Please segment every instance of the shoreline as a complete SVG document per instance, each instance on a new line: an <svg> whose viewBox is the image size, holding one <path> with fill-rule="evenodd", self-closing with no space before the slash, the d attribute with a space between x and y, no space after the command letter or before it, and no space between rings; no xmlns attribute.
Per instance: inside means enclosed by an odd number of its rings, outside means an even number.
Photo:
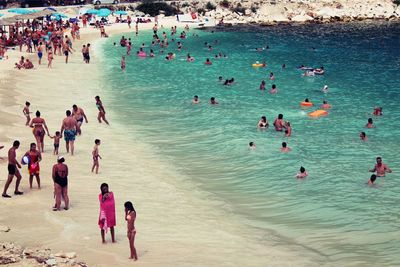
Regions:
<svg viewBox="0 0 400 267"><path fill-rule="evenodd" d="M1 102L14 98L13 103L4 106L2 113L8 108L7 113L12 114L9 120L1 120L2 125L10 125L1 135L6 146L1 155L6 151L14 137L21 141L21 147L17 153L19 157L33 140L30 130L19 132L24 126L22 116L17 116L22 108L21 104L29 97L32 104L31 112L40 109L48 124L51 134L59 127L64 116L64 109L75 103L84 108L89 118L89 124L83 126L83 135L77 139L75 157L66 156L66 162L71 169L70 195L71 199L71 209L66 212L55 213L51 211L52 199L52 185L50 177L50 169L56 158L50 155L49 140L45 139L46 149L41 166L43 187L40 193L35 190L26 191L27 175L26 170L22 168L22 187L26 189L23 197L14 197L10 200L0 200L4 214L9 214L8 218L0 217L0 224L11 226L11 231L7 233L0 233L2 240L15 242L25 246L42 245L57 250L69 251L71 247L88 265L105 266L115 265L122 266L127 264L128 247L125 234L121 203L126 200L133 200L138 210L138 239L139 265L170 265L205 264L213 266L229 265L255 265L272 262L280 266L293 262L298 266L318 266L325 261L309 250L306 257L297 244L290 246L286 244L272 245L277 236L259 236L257 231L253 232L237 222L238 216L230 212L218 208L227 205L209 195L213 194L198 190L191 181L186 181L166 164L155 160L149 148L137 141L126 138L123 126L111 121L111 128L96 123L96 112L92 98L104 85L101 80L93 80L101 75L96 60L97 52L92 52L96 63L87 65L78 62L81 56L73 54L68 65L63 64L61 57L56 57L54 69L50 70L43 66L34 70L20 71L10 71L10 75L18 73L19 80L14 88L15 79L11 75L5 79L11 83L1 90ZM115 193L117 202L117 245L108 245L99 250L100 238L97 226L98 206L97 200L98 186L103 182L107 182ZM100 138L103 142L99 152L109 156L101 163L99 176L90 173L90 151L94 138L99 135L99 128L102 130ZM36 227L34 234L13 210L20 207ZM31 97L26 89L43 89L42 79L46 79L48 88L57 88L57 92L50 90L41 90ZM3 186L5 175L5 161L1 161L0 174ZM107 31L112 34L123 33L130 29L112 30L108 26ZM134 180L135 185L129 193L125 186ZM82 38L88 35L94 38L98 31L86 34L82 33ZM98 37L93 48L98 50ZM62 84L58 81L62 76L66 76ZM64 96L59 102L55 101L60 95ZM117 165L129 168L115 169ZM103 98L104 102L107 108L107 98ZM9 95L3 95L6 88ZM63 141L60 147L64 152ZM91 43L94 39L84 40ZM127 141L132 147L126 147ZM240 258L231 257L240 254Z"/></svg>

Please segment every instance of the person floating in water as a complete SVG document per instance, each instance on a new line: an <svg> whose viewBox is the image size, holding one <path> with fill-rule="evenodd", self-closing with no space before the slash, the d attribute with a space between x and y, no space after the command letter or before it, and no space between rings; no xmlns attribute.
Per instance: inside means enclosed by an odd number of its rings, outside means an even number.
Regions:
<svg viewBox="0 0 400 267"><path fill-rule="evenodd" d="M325 85L322 90L323 93L327 93L328 91L328 85Z"/></svg>
<svg viewBox="0 0 400 267"><path fill-rule="evenodd" d="M360 132L360 136L359 134L361 140L363 141L367 141L368 139L365 132Z"/></svg>
<svg viewBox="0 0 400 267"><path fill-rule="evenodd" d="M215 97L211 97L209 103L209 104L214 105L220 104L216 101Z"/></svg>
<svg viewBox="0 0 400 267"><path fill-rule="evenodd" d="M302 166L300 167L300 171L301 172L297 173L296 178L301 179L302 179L308 176L308 174L304 167Z"/></svg>
<svg viewBox="0 0 400 267"><path fill-rule="evenodd" d="M291 150L291 148L287 147L287 143L286 142L282 142L282 146L280 150L282 152L287 153L285 152L290 152Z"/></svg>
<svg viewBox="0 0 400 267"><path fill-rule="evenodd" d="M262 116L258 123L257 127L261 129L267 129L269 126L269 124L266 118L266 116Z"/></svg>
<svg viewBox="0 0 400 267"><path fill-rule="evenodd" d="M195 95L192 101L192 104L199 104L200 102L199 97L196 95Z"/></svg>
<svg viewBox="0 0 400 267"><path fill-rule="evenodd" d="M265 89L265 87L266 83L263 79L259 87L260 90L264 91Z"/></svg>
<svg viewBox="0 0 400 267"><path fill-rule="evenodd" d="M376 116L382 116L383 115L382 108L383 107L375 107L373 113L372 114Z"/></svg>
<svg viewBox="0 0 400 267"><path fill-rule="evenodd" d="M321 106L322 109L330 109L331 107L330 103L329 105L328 102L325 100L323 100L323 104Z"/></svg>
<svg viewBox="0 0 400 267"><path fill-rule="evenodd" d="M379 177L385 177L386 172L389 173L393 172L392 171L386 164L382 163L382 159L381 157L377 157L376 160L377 163L375 165L373 169L369 170L371 172L376 172L376 175Z"/></svg>
<svg viewBox="0 0 400 267"><path fill-rule="evenodd" d="M375 128L375 125L373 124L373 120L374 119L370 118L369 117L368 122L365 126L367 128Z"/></svg>
<svg viewBox="0 0 400 267"><path fill-rule="evenodd" d="M276 94L278 91L278 89L277 89L275 84L274 83L269 91L270 94Z"/></svg>
<svg viewBox="0 0 400 267"><path fill-rule="evenodd" d="M375 186L375 183L374 183L377 177L375 174L372 174L370 178L367 183L369 186Z"/></svg>
<svg viewBox="0 0 400 267"><path fill-rule="evenodd" d="M256 148L256 146L254 142L250 142L249 145L249 149L251 150L255 150Z"/></svg>

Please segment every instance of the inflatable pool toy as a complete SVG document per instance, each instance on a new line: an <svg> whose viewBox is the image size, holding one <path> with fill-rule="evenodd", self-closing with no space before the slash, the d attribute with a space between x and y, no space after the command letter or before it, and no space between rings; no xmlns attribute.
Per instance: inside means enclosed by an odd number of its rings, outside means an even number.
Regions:
<svg viewBox="0 0 400 267"><path fill-rule="evenodd" d="M138 51L138 56L141 57L146 57L147 56L146 52L142 51L140 51L139 53Z"/></svg>
<svg viewBox="0 0 400 267"><path fill-rule="evenodd" d="M302 102L301 101L300 106L306 107L310 107L314 105L313 104L312 102Z"/></svg>
<svg viewBox="0 0 400 267"><path fill-rule="evenodd" d="M310 112L308 115L312 117L317 117L329 115L327 114L329 113L325 110L315 110L317 111Z"/></svg>
<svg viewBox="0 0 400 267"><path fill-rule="evenodd" d="M260 63L256 63L252 64L252 67L256 68L260 67L264 67L267 65Z"/></svg>
<svg viewBox="0 0 400 267"><path fill-rule="evenodd" d="M29 164L30 158L27 156L23 156L22 160L21 161L23 165Z"/></svg>

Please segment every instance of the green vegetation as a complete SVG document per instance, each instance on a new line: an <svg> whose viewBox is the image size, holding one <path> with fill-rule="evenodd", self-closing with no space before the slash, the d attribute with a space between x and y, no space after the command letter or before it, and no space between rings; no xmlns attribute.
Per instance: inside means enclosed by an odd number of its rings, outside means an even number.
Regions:
<svg viewBox="0 0 400 267"><path fill-rule="evenodd" d="M137 7L136 9L144 13L149 15L154 16L158 15L160 10L164 11L166 16L171 16L177 14L177 9L174 7L166 3L162 2L154 2L147 0L146 3L144 2L138 6Z"/></svg>

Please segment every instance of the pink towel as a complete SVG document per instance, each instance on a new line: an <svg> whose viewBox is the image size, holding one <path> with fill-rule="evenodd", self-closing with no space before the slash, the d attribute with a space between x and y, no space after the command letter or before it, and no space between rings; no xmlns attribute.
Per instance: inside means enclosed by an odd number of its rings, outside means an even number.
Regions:
<svg viewBox="0 0 400 267"><path fill-rule="evenodd" d="M104 202L102 194L99 194L100 210L98 224L100 228L101 229L106 230L107 228L114 227L116 224L115 209L115 204L114 197L112 192L109 192L107 197Z"/></svg>

